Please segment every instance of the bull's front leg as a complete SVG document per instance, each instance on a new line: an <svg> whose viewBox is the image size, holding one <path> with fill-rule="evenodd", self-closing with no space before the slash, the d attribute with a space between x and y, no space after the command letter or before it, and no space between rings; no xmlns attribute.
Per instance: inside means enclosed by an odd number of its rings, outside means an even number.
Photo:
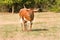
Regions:
<svg viewBox="0 0 60 40"><path fill-rule="evenodd" d="M23 30L26 31L27 31L27 26L26 28L27 24L26 23L28 22L24 21L23 24Z"/></svg>
<svg viewBox="0 0 60 40"><path fill-rule="evenodd" d="M32 21L30 21L30 32L32 29Z"/></svg>

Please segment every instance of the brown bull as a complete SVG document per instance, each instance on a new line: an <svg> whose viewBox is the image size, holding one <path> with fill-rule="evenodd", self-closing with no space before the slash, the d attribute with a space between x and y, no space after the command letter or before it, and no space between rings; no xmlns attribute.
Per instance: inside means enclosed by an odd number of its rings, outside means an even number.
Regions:
<svg viewBox="0 0 60 40"><path fill-rule="evenodd" d="M19 11L19 15L23 23L23 30L26 31L27 30L26 25L28 21L30 24L29 23L30 27L30 31L32 28L32 22L34 18L34 13L33 8L28 9L24 8Z"/></svg>

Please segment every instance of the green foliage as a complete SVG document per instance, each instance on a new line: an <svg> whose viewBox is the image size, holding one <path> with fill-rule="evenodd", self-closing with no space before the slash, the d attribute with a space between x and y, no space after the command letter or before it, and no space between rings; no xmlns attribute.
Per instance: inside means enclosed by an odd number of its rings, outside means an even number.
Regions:
<svg viewBox="0 0 60 40"><path fill-rule="evenodd" d="M56 12L60 12L60 7L58 6L54 6L48 10L51 10L49 11Z"/></svg>
<svg viewBox="0 0 60 40"><path fill-rule="evenodd" d="M60 0L55 0L55 4L54 5L50 4L49 10L55 12L60 12Z"/></svg>
<svg viewBox="0 0 60 40"><path fill-rule="evenodd" d="M12 10L12 6L14 6L16 8L13 10L18 11L19 11L20 8L24 8L23 7L24 4L27 8L32 7L36 7L40 9L40 12L42 10L43 11L47 9L51 11L59 11L60 9L60 0L0 0L0 5L6 5L10 7ZM17 6L18 7L16 7L16 6ZM9 8L9 10L10 10L10 9Z"/></svg>
<svg viewBox="0 0 60 40"><path fill-rule="evenodd" d="M56 0L57 5L60 5L60 0Z"/></svg>
<svg viewBox="0 0 60 40"><path fill-rule="evenodd" d="M0 4L3 4L12 5L12 4L21 2L21 0L0 0Z"/></svg>

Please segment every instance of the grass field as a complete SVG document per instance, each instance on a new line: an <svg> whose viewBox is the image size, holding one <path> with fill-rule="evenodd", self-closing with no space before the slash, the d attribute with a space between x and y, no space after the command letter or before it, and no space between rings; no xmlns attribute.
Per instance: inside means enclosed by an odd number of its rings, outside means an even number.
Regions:
<svg viewBox="0 0 60 40"><path fill-rule="evenodd" d="M22 29L19 22L20 22L19 19L19 18L18 14L8 14L10 13L6 14L0 14L0 40L60 40L60 13L47 12L44 12L40 13L35 13L35 18L34 18L32 31L28 32L24 32L20 29Z"/></svg>

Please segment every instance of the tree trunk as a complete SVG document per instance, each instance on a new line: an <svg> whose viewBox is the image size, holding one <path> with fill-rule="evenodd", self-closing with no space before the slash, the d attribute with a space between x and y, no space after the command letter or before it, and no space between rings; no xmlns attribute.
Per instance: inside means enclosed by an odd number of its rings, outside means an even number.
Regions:
<svg viewBox="0 0 60 40"><path fill-rule="evenodd" d="M14 5L12 5L12 14L14 14Z"/></svg>

